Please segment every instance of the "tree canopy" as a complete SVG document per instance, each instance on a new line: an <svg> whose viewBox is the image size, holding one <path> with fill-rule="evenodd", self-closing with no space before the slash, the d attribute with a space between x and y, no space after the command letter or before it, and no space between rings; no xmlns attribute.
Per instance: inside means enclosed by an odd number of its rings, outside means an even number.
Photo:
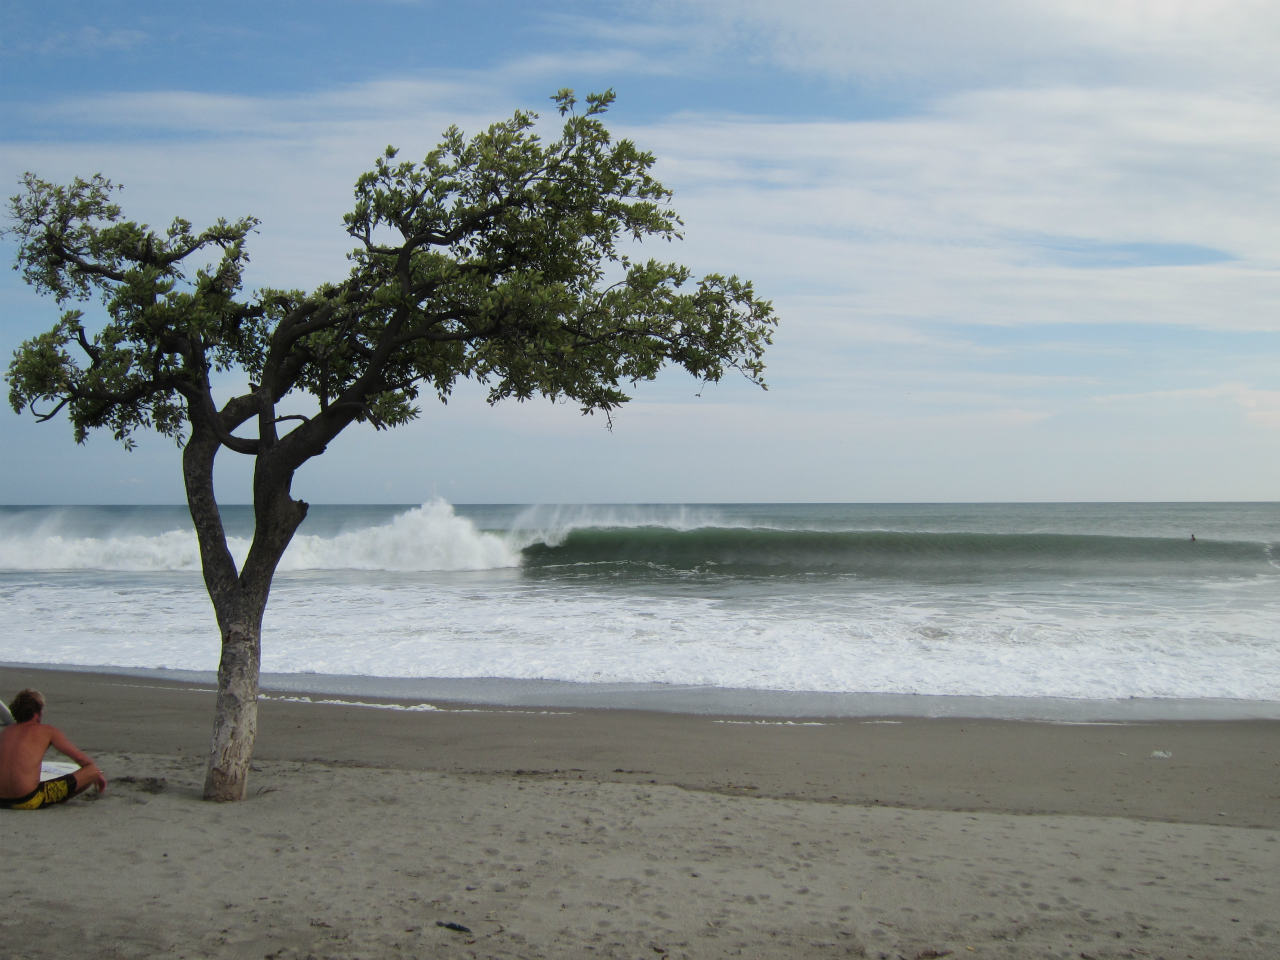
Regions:
<svg viewBox="0 0 1280 960"><path fill-rule="evenodd" d="M105 427L126 444L139 426L180 438L192 399L206 390L209 373L239 368L255 386L249 405L276 404L291 393L305 392L318 403L317 415L294 428L302 435L331 436L353 419L391 427L416 417L424 388L446 400L459 376L487 383L490 401L539 395L577 401L585 412L612 410L628 399L621 385L651 379L669 362L704 380L717 381L731 365L759 382L772 324L770 305L755 298L749 283L715 274L693 283L686 267L658 260L632 261L626 241L679 236L680 221L668 204L670 193L649 174L654 158L626 139L614 142L600 118L613 94L591 95L581 115L569 90L554 98L565 119L560 139L544 144L534 130L535 113L521 112L468 141L456 127L421 162L401 161L392 147L358 181L345 229L356 242L348 277L310 292L266 289L238 298L255 218L221 221L198 233L181 217L161 233L122 218L113 184L100 174L59 187L28 173L12 203L19 267L29 284L63 302L102 295L111 322L89 341L80 310L68 311L52 331L24 345L9 368L10 398L15 408L52 401L44 416L66 409L80 441L90 429ZM255 455L271 440L234 438L236 403L221 416L229 449ZM215 248L219 259L187 276L186 263ZM78 344L88 363L68 351Z"/></svg>
<svg viewBox="0 0 1280 960"><path fill-rule="evenodd" d="M642 240L677 240L682 223L670 205L671 193L651 175L654 157L626 139L614 139L603 122L613 92L588 96L581 110L571 90L553 97L562 122L555 140L540 137L535 113L522 111L468 139L455 127L421 161L406 161L391 147L355 182L353 207L343 220L353 243L347 275L312 290L242 289L254 217L219 221L200 231L179 217L162 231L124 218L113 183L100 174L59 186L28 172L10 206L17 268L30 285L65 306L100 299L106 319L93 330L82 307L66 309L51 330L22 344L8 368L11 405L45 420L66 414L80 443L92 430L105 429L128 447L141 427L173 438L183 446L183 475L208 587L223 638L219 709L206 794L241 797L249 753L226 744L251 742L257 718L245 700L256 697L261 618L275 567L307 510L290 492L294 473L353 422L389 428L417 418L424 391L446 402L460 377L486 384L489 402L539 396L576 402L584 413L609 413L629 399L628 390L674 364L704 383L717 381L733 368L763 387L763 357L776 321L771 306L738 277L713 274L695 280L684 265L636 256ZM228 551L213 486L213 461L221 450L254 458L255 538L239 569ZM214 380L242 382L228 401L215 402Z"/></svg>

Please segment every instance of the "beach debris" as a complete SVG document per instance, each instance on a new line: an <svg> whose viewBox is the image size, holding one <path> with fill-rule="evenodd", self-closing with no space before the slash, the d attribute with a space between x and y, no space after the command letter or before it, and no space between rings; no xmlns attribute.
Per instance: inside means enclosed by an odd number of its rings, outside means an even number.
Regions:
<svg viewBox="0 0 1280 960"><path fill-rule="evenodd" d="M444 921L436 920L436 926L457 932L470 934L472 931L464 925L449 921Z"/></svg>

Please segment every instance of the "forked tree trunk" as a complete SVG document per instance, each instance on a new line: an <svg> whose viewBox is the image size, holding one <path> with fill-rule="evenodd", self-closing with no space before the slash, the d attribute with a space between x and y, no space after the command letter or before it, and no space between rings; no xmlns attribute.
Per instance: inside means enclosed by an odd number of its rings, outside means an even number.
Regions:
<svg viewBox="0 0 1280 960"><path fill-rule="evenodd" d="M246 796L250 763L257 732L262 622L276 565L306 513L307 505L288 498L289 472L277 480L255 484L255 528L253 542L243 570L238 570L230 552L213 488L213 461L220 445L215 432L193 415L193 434L184 451L184 472L189 506L197 534L205 581L214 609L222 640L215 714L204 788L205 800L238 801Z"/></svg>
<svg viewBox="0 0 1280 960"><path fill-rule="evenodd" d="M306 504L283 499L286 509L272 513L259 510L258 525L248 559L234 589L212 595L222 640L213 731L203 796L207 800L236 801L246 797L250 762L257 732L262 624L274 571L292 535L306 513Z"/></svg>
<svg viewBox="0 0 1280 960"><path fill-rule="evenodd" d="M204 790L205 800L238 801L246 796L250 763L257 730L260 659L260 626L245 628L224 633L218 676L218 686L214 723Z"/></svg>
<svg viewBox="0 0 1280 960"><path fill-rule="evenodd" d="M205 800L238 801L246 797L250 764L257 731L262 622L275 569L308 511L308 504L289 496L293 474L302 463L325 450L323 445L354 418L352 412L329 418L328 430L306 444L279 445L257 455L254 474L254 534L249 553L239 570L230 552L214 490L213 465L224 435L247 419L252 412L270 408L270 402L259 403L246 397L237 409L224 411L226 420L219 431L210 397L204 405L193 403L189 414L193 432L184 449L184 477L189 507L197 535L205 583L214 606L222 640L214 723L204 789ZM261 416L262 434L274 438L274 423L270 416Z"/></svg>

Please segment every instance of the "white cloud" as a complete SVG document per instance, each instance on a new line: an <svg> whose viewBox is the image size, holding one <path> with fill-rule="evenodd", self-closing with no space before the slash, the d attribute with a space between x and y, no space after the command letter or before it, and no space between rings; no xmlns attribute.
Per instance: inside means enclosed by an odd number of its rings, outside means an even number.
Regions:
<svg viewBox="0 0 1280 960"><path fill-rule="evenodd" d="M851 315L910 316L1002 325L1045 323L1154 323L1214 329L1280 330L1280 233L1280 189L1271 173L1280 162L1280 110L1272 104L1172 93L1057 88L1049 91L993 91L943 98L926 115L888 121L823 123L689 117L628 132L656 149L688 224L691 247L706 261L716 255L733 264L759 259L770 282L801 290L842 288ZM1109 245L1150 246L1156 265L1084 270L1054 247L1061 240L1105 252ZM1221 251L1224 262L1161 267L1157 248Z"/></svg>
<svg viewBox="0 0 1280 960"><path fill-rule="evenodd" d="M1210 386L1192 388L1116 394L1099 397L1098 402L1107 405L1140 405L1214 401L1225 402L1243 411L1246 419L1259 425L1270 428L1280 428L1280 390L1260 389L1241 383L1223 383Z"/></svg>
<svg viewBox="0 0 1280 960"><path fill-rule="evenodd" d="M144 31L117 27L104 29L93 25L85 25L75 30L55 32L39 39L25 40L18 45L20 49L33 51L45 55L56 55L61 57L91 55L101 52L115 52L126 51L143 45L149 41L149 35Z"/></svg>
<svg viewBox="0 0 1280 960"><path fill-rule="evenodd" d="M761 60L790 70L870 83L889 90L903 85L916 90L946 85L1050 84L1086 77L1101 83L1159 83L1193 90L1209 84L1274 84L1280 73L1273 50L1280 31L1280 9L1264 0L968 0L964 4L940 0L897 0L893 3L849 3L842 0L796 0L782 5L766 0L698 0L664 7L674 19L691 6L700 9L733 46L751 48Z"/></svg>

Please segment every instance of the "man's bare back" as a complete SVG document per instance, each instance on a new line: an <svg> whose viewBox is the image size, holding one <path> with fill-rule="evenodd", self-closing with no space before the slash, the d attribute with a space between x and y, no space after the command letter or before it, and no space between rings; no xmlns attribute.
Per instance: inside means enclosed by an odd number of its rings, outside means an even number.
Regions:
<svg viewBox="0 0 1280 960"><path fill-rule="evenodd" d="M79 765L80 769L69 775L66 788L58 800L77 794L96 784L100 792L106 788L107 780L91 758L76 747L58 728L42 722L43 698L35 691L23 691L18 698L28 697L23 709L19 709L19 699L14 702L15 722L0 729L0 805L14 805L18 802L35 802L35 796L41 788L41 765L45 754L51 746Z"/></svg>

